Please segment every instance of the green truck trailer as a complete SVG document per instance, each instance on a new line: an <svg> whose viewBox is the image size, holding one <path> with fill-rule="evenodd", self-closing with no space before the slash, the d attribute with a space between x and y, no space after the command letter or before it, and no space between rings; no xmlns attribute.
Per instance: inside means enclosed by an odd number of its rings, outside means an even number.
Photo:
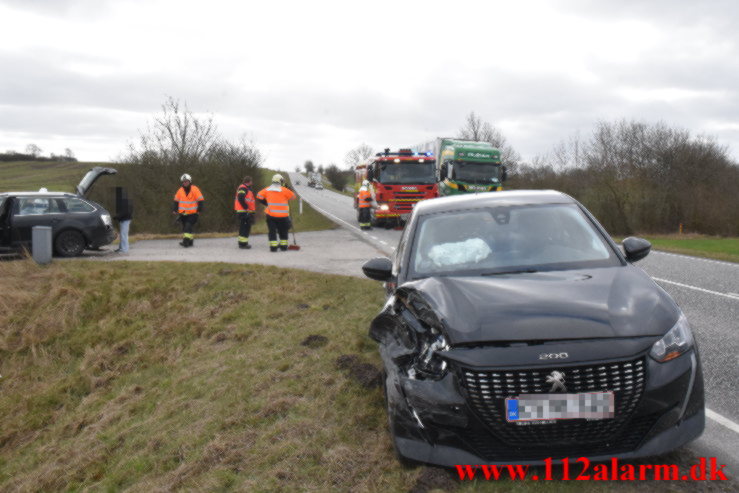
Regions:
<svg viewBox="0 0 739 493"><path fill-rule="evenodd" d="M417 146L418 152L431 152L436 159L437 167L437 179L439 183L439 192L440 196L467 193L501 191L503 183L506 179L506 168L501 161L501 151L487 142L483 142L450 138L437 138L434 140Z"/></svg>

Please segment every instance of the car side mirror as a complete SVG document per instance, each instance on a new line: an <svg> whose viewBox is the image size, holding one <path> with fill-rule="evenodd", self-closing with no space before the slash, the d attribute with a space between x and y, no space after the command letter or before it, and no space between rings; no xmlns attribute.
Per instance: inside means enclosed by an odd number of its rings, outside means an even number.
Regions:
<svg viewBox="0 0 739 493"><path fill-rule="evenodd" d="M386 257L376 257L366 262L362 267L363 272L368 278L380 281L389 281L392 277L392 261Z"/></svg>
<svg viewBox="0 0 739 493"><path fill-rule="evenodd" d="M502 166L501 182L505 182L507 179L507 170L506 166Z"/></svg>
<svg viewBox="0 0 739 493"><path fill-rule="evenodd" d="M448 174L448 163L443 163L440 168L440 181L442 181L446 179Z"/></svg>
<svg viewBox="0 0 739 493"><path fill-rule="evenodd" d="M631 262L635 262L642 259L648 255L652 246L650 242L645 239L636 237L626 237L622 243L627 260Z"/></svg>

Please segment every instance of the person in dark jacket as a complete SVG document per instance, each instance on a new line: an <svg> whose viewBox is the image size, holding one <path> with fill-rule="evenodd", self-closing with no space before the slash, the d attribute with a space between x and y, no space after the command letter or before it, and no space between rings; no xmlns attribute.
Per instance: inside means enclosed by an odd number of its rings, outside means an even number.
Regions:
<svg viewBox="0 0 739 493"><path fill-rule="evenodd" d="M119 222L120 240L119 247L114 251L117 253L128 253L129 249L129 243L128 238L130 226L133 216L133 201L129 198L126 190L121 187L116 187L115 192L115 198L116 214L113 218Z"/></svg>

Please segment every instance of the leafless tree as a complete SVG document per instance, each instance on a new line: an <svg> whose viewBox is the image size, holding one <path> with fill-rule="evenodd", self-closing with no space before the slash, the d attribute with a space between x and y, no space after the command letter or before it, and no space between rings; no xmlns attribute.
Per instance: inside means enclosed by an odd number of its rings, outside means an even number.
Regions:
<svg viewBox="0 0 739 493"><path fill-rule="evenodd" d="M467 117L465 123L459 132L458 138L477 141L488 142L501 151L501 159L503 163L508 166L515 166L521 159L519 154L507 141L507 140L500 130L493 126L488 122L484 121L472 111Z"/></svg>
<svg viewBox="0 0 739 493"><path fill-rule="evenodd" d="M169 96L162 106L162 114L154 118L146 133L141 134L138 148L132 145L130 147L131 154L138 157L154 154L165 161L171 164L183 165L195 162L200 162L214 146L218 144L220 139L216 126L211 115L204 118L197 117L188 109L187 104Z"/></svg>
<svg viewBox="0 0 739 493"><path fill-rule="evenodd" d="M39 156L42 152L42 150L40 147L33 143L27 145L25 150L27 154L31 155L35 158Z"/></svg>
<svg viewBox="0 0 739 493"><path fill-rule="evenodd" d="M374 150L368 145L363 143L351 150L346 154L344 161L347 166L352 169L356 168L356 166L365 162L374 155Z"/></svg>

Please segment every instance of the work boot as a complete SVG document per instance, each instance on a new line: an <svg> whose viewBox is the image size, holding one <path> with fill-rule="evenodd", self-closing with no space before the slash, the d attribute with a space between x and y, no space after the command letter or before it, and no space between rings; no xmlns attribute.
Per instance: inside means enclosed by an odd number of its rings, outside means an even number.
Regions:
<svg viewBox="0 0 739 493"><path fill-rule="evenodd" d="M278 248L276 247L270 247L270 252L277 252L278 250Z"/></svg>
<svg viewBox="0 0 739 493"><path fill-rule="evenodd" d="M179 245L186 248L187 246L188 248L188 243L186 238L183 238L181 242L179 242Z"/></svg>
<svg viewBox="0 0 739 493"><path fill-rule="evenodd" d="M240 249L251 249L251 245L248 243L239 243L238 245Z"/></svg>

